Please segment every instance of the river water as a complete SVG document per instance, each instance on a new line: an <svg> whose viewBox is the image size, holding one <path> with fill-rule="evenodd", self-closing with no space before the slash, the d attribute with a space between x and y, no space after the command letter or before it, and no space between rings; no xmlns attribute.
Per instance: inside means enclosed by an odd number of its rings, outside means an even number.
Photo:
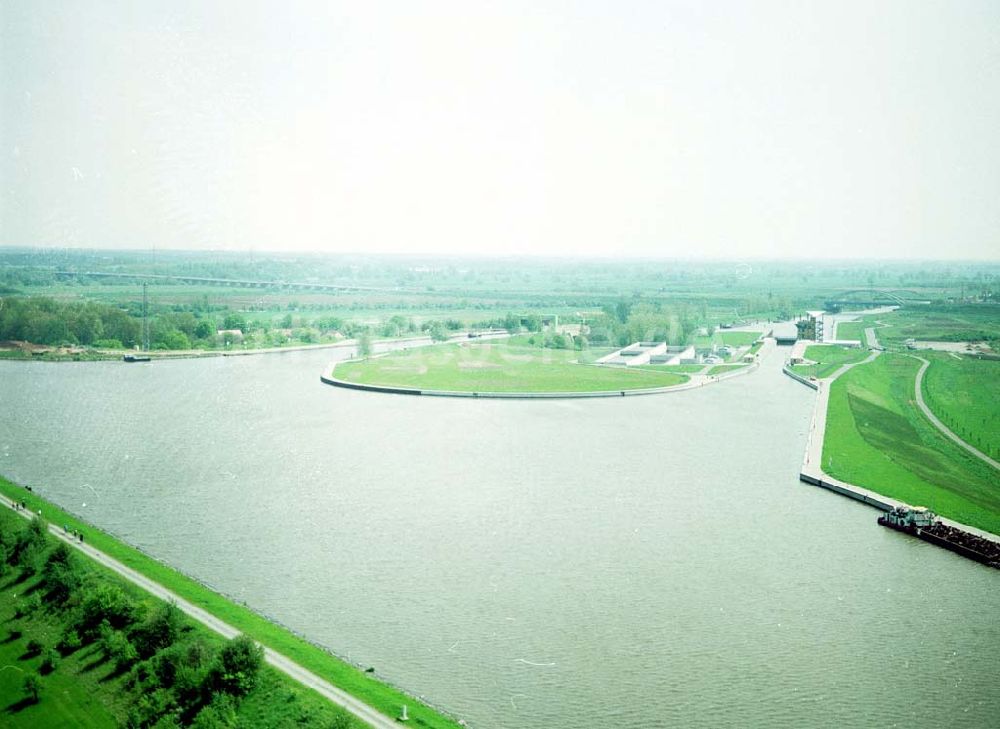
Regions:
<svg viewBox="0 0 1000 729"><path fill-rule="evenodd" d="M557 401L450 400L365 393L324 386L318 377L328 360L348 352L331 350L258 356L158 362L153 365L0 363L0 472L164 560L479 727L993 726L1000 713L1000 579L997 572L875 525L876 511L797 481L814 395L780 373L782 351L772 351L756 373L692 391L636 398Z"/></svg>

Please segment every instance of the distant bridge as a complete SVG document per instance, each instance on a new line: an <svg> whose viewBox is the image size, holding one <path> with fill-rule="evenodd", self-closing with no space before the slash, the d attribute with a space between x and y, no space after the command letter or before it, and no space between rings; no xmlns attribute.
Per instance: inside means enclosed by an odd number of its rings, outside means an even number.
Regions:
<svg viewBox="0 0 1000 729"><path fill-rule="evenodd" d="M825 302L828 309L837 306L864 306L873 307L889 305L899 305L914 304L923 305L930 304L930 300L921 298L927 294L905 289L856 289L846 291L836 294L834 298ZM904 297L900 295L909 293L910 297Z"/></svg>
<svg viewBox="0 0 1000 729"><path fill-rule="evenodd" d="M185 283L235 287L327 292L363 291L403 293L423 293L412 289L325 284L320 283L234 279L192 276L155 274L97 272L83 271L53 271L55 275L63 277L87 277L127 279L141 281L175 281Z"/></svg>

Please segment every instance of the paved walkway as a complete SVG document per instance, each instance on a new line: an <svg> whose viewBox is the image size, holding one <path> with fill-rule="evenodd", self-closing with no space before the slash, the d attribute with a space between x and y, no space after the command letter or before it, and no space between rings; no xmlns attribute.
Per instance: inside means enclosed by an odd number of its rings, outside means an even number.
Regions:
<svg viewBox="0 0 1000 729"><path fill-rule="evenodd" d="M927 360L915 355L904 355L919 360L922 364L915 379L915 399L922 412L941 433L972 454L995 469L1000 470L1000 463L979 450L959 437L938 419L926 404L922 395L922 380L925 372L931 363Z"/></svg>
<svg viewBox="0 0 1000 729"><path fill-rule="evenodd" d="M240 631L199 607L185 600L169 590L86 543L81 543L55 525L49 524L49 530L51 534L160 599L173 603L184 613L228 639L235 637ZM279 653L265 647L265 662L340 706L375 729L395 729L399 724L351 695L338 688ZM0 501L9 508L13 508L14 502L1 496ZM18 511L25 519L31 519L35 515L28 511Z"/></svg>

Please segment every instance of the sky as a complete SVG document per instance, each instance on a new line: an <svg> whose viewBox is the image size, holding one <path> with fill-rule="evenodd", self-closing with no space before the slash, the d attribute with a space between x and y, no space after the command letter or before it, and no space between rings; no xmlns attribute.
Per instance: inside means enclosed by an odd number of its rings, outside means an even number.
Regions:
<svg viewBox="0 0 1000 729"><path fill-rule="evenodd" d="M1000 5L996 0L817 2L476 2L238 2L174 0L170 2L0 0L0 245L12 246L687 258L837 257L999 259L1000 241Z"/></svg>

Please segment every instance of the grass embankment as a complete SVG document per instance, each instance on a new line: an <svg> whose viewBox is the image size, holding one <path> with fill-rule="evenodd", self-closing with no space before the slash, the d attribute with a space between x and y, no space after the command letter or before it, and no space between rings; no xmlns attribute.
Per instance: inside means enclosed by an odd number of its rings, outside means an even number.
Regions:
<svg viewBox="0 0 1000 729"><path fill-rule="evenodd" d="M411 720L416 726L455 729L457 723L399 690L381 682L369 674L305 640L158 561L125 544L6 479L0 476L0 493L17 500L25 500L27 507L37 513L40 508L44 517L55 524L83 532L88 543L120 562L152 579L190 602L206 610L266 646L282 654L390 717L397 716L403 703L408 705Z"/></svg>
<svg viewBox="0 0 1000 729"><path fill-rule="evenodd" d="M889 344L900 344L908 338L924 341L946 341L950 342L975 341L1000 338L1000 304L970 304L963 305L917 306L902 308L888 314L882 314L877 317L885 323L886 327L878 331L879 339Z"/></svg>
<svg viewBox="0 0 1000 729"><path fill-rule="evenodd" d="M839 340L854 341L862 342L864 339L864 330L867 326L865 322L861 321L856 321L852 322L841 322L836 325L835 338Z"/></svg>
<svg viewBox="0 0 1000 729"><path fill-rule="evenodd" d="M665 372L671 372L681 374L697 374L702 372L708 366L703 364L689 364L667 365L640 365L639 368L644 369Z"/></svg>
<svg viewBox="0 0 1000 729"><path fill-rule="evenodd" d="M428 390L475 392L594 392L668 387L686 382L688 378L682 374L647 370L640 368L589 366L579 363L582 353L574 350L546 349L523 344L521 340L515 338L507 341L443 345L393 353L382 357L338 364L333 376L349 382Z"/></svg>
<svg viewBox="0 0 1000 729"><path fill-rule="evenodd" d="M706 374L713 376L744 368L750 365L746 364L725 364L713 366Z"/></svg>
<svg viewBox="0 0 1000 729"><path fill-rule="evenodd" d="M1000 459L1000 361L953 356L945 353L924 351L919 354L931 363L923 378L922 389L924 399L927 405L947 426L964 440L993 458Z"/></svg>
<svg viewBox="0 0 1000 729"><path fill-rule="evenodd" d="M736 347L749 346L756 342L760 337L763 332L746 331L716 330L711 336L695 337L694 342L695 346L699 348L711 347L711 345Z"/></svg>
<svg viewBox="0 0 1000 729"><path fill-rule="evenodd" d="M904 355L884 354L871 363L854 368L835 380L831 388L823 453L823 469L833 476L914 505L924 505L942 515L1000 535L1000 491L996 471L943 436L923 415L914 402L914 383L920 362Z"/></svg>
<svg viewBox="0 0 1000 729"><path fill-rule="evenodd" d="M869 355L868 351L862 349L845 347L837 345L813 345L806 348L804 357L817 363L813 365L793 365L791 369L797 374L808 377L824 378L830 376L843 365L860 361Z"/></svg>
<svg viewBox="0 0 1000 729"><path fill-rule="evenodd" d="M264 727L319 726L345 729L363 725L319 695L263 664L263 654L246 639L226 640L50 536L41 520L31 524L6 506L0 510L0 544L4 556L0 568L0 616L6 629L0 644L0 696L4 697L1 725L12 727L155 727L164 729L186 725L201 727L242 726Z"/></svg>

